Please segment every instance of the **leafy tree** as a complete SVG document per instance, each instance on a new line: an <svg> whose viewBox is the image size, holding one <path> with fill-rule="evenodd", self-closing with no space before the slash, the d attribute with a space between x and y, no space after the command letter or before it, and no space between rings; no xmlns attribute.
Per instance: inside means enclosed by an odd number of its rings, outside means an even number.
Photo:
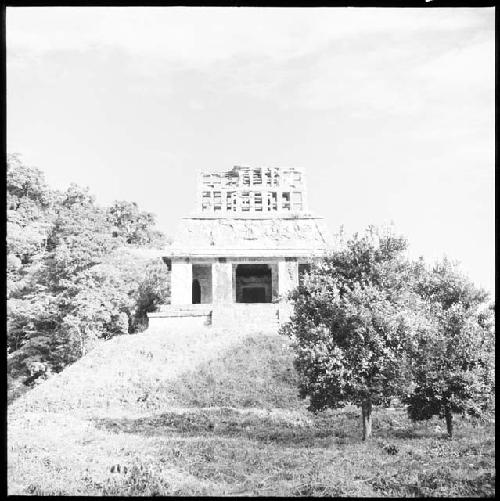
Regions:
<svg viewBox="0 0 500 501"><path fill-rule="evenodd" d="M45 181L43 174L40 170L26 166L22 163L18 155L9 155L7 161L7 258L8 267L7 298L23 287L23 282L30 273L30 268L34 261L40 258L45 251L48 231L51 225L53 217L53 208L56 192L51 191Z"/></svg>
<svg viewBox="0 0 500 501"><path fill-rule="evenodd" d="M409 270L404 255L407 246L406 239L370 227L362 237L355 235L342 250L336 252L313 267L303 284L289 294L295 308L290 321L282 327L282 332L292 338L296 355L295 366L300 376L299 390L302 398L309 397L309 410L316 412L328 408L338 408L350 403L361 405L363 441L371 435L372 407L393 397L403 395L408 379L405 344L410 332L424 328L419 315L413 314L422 304L417 295L407 290L405 277Z"/></svg>
<svg viewBox="0 0 500 501"><path fill-rule="evenodd" d="M494 340L493 306L488 304L488 294L483 290L474 286L470 281L459 272L457 266L444 259L429 271L421 261L414 266L415 279L414 288L429 304L429 310L432 317L433 327L415 338L411 348L412 370L414 389L405 399L408 404L409 417L413 420L426 420L435 415L446 420L448 435L452 438L453 430L453 413L460 413L478 417L484 415L494 395Z"/></svg>
<svg viewBox="0 0 500 501"><path fill-rule="evenodd" d="M170 299L170 274L167 270L167 267L161 259L148 262L146 265L137 289L136 296L134 318L134 328L137 330L143 330L147 324L147 313L154 311L159 304L164 304Z"/></svg>
<svg viewBox="0 0 500 501"><path fill-rule="evenodd" d="M46 183L43 172L38 169L24 165L20 159L19 154L10 154L7 160L7 180L8 210L18 210L21 206L23 201L28 200L35 202L40 207L47 207L50 202L50 191Z"/></svg>
<svg viewBox="0 0 500 501"><path fill-rule="evenodd" d="M133 332L143 328L147 320L146 313L159 302L164 302L169 292L166 266L130 254L123 246L158 245L164 237L154 229L154 216L139 210L136 204L123 202L122 207L129 210L128 215L121 214L119 221L110 219L110 211L99 206L88 190L73 184L64 192L52 190L47 186L41 171L23 165L18 156L10 156L8 164L8 226L7 238L8 334L7 338L9 374L12 381L36 382L36 378L57 372L76 360L92 347L96 340Z"/></svg>
<svg viewBox="0 0 500 501"><path fill-rule="evenodd" d="M155 219L154 214L139 210L138 206L135 202L121 201L115 201L113 205L107 210L108 220L111 224L113 228L113 236L123 239L126 244L133 245L162 245L164 241L162 234L154 229Z"/></svg>
<svg viewBox="0 0 500 501"><path fill-rule="evenodd" d="M92 348L98 340L135 332L144 328L147 322L146 312L152 310L157 303L166 301L169 293L167 267L150 259L139 258L124 250L119 249L102 258L102 262L76 274L64 288L59 288L57 293L40 293L27 295L22 299L10 301L9 321L9 351L14 354L11 360L11 374L28 376L32 362L46 362L52 372L58 372L78 359Z"/></svg>
<svg viewBox="0 0 500 501"><path fill-rule="evenodd" d="M8 350L10 354L9 365L9 374L16 377L30 375L30 366L32 362L50 362L55 356L53 352L55 336L53 335L62 319L59 311L57 302L53 296L46 293L40 292L25 295L23 299L9 300L8 305Z"/></svg>
<svg viewBox="0 0 500 501"><path fill-rule="evenodd" d="M94 198L87 189L83 189L73 183L66 192L48 237L47 248L50 253L47 257L49 274L48 278L54 286L56 282L67 280L71 281L71 277L75 274L101 262L102 258L119 245L111 236L111 227L107 219L105 210L96 205ZM67 284L63 281L61 287Z"/></svg>

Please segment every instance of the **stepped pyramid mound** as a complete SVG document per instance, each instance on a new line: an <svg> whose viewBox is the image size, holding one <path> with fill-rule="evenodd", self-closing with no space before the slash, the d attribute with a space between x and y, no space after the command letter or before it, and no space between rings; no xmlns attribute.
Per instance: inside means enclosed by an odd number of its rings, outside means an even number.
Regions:
<svg viewBox="0 0 500 501"><path fill-rule="evenodd" d="M290 307L286 300L287 293L297 285L313 260L318 258L333 249L335 242L323 219L309 213L303 171L296 168L255 168L236 166L227 171L213 172L200 172L197 193L197 204L193 214L182 219L172 245L165 252L164 259L171 268L171 305L161 305L159 311L149 314L150 325L213 325L223 327L247 326L251 328L277 325L289 319Z"/></svg>
<svg viewBox="0 0 500 501"><path fill-rule="evenodd" d="M110 340L99 342L94 349L62 372L53 376L20 397L9 408L9 412L18 414L35 411L60 412L77 409L83 414L95 416L122 413L130 415L153 411L160 411L166 408L199 405L218 405L245 406L243 400L252 399L264 406L282 407L297 406L296 389L293 383L285 381L281 378L292 369L291 354L285 348L289 340L277 336L272 332L249 333L242 330L230 330L204 327L190 328L181 327L156 330L150 328L141 334L116 336ZM220 396L207 395L209 383L207 371L216 376L220 382ZM276 387L266 389L270 382ZM257 384L256 377L261 378L261 384Z"/></svg>
<svg viewBox="0 0 500 501"><path fill-rule="evenodd" d="M193 448L204 446L193 442L193 433L200 433L212 440L236 433L246 433L249 423L270 436L279 427L287 428L298 420L308 421L306 404L298 399L291 352L286 348L287 340L272 332L250 333L209 328L185 329L177 330L146 331L140 334L118 336L100 343L84 357L15 400L8 408L8 487L10 495L109 495L113 493L128 496L127 486L116 482L126 482L130 477L116 471L117 465L128 468L130 476L134 464L155 465L155 471L166 478L162 494L175 495L175 490L168 487L173 483L208 490L207 495L219 492L190 474L185 466L179 469L169 461L172 451L183 449L182 442Z"/></svg>

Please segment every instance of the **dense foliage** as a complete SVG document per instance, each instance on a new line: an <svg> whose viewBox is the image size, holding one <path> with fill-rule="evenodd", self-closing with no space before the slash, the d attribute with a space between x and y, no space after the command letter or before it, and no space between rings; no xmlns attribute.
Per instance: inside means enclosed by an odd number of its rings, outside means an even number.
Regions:
<svg viewBox="0 0 500 501"><path fill-rule="evenodd" d="M372 406L386 403L394 397L408 402L411 419L425 419L436 414L451 420L451 412L466 412L479 414L479 408L484 409L493 389L492 353L494 344L490 311L486 306L487 294L479 290L450 268L449 263L438 265L430 272L422 261L413 263L406 256L407 243L404 238L395 236L389 231L371 227L361 236L355 235L344 247L314 265L303 281L290 295L295 309L290 321L282 327L282 333L291 337L296 356L294 364L300 376L299 390L302 398L309 397L309 410L316 412L328 408L337 408L353 403L361 406L364 440L370 435Z"/></svg>
<svg viewBox="0 0 500 501"><path fill-rule="evenodd" d="M363 423L363 439L371 434L371 413L373 404L380 404L392 397L403 395L407 378L406 373L404 338L406 329L414 327L407 312L408 306L412 301L400 279L406 268L403 255L407 245L405 239L379 233L372 227L362 238L356 236L346 244L346 248L333 254L312 268L312 272L291 295L294 306L294 313L290 323L284 325L283 332L293 339L296 352L295 366L301 376L300 395L310 397L310 410L319 411L328 407L335 408L354 402L362 407Z"/></svg>
<svg viewBox="0 0 500 501"><path fill-rule="evenodd" d="M132 251L140 246L160 246L165 240L161 233L154 229L154 218L152 214L140 211L135 203L117 202L107 208L99 206L88 190L73 184L64 192L49 189L41 170L25 166L16 155L9 156L7 170L7 285L9 374L13 381L22 381L27 384L38 378L60 370L83 355L98 340L143 329L147 320L146 313L168 297L169 291L167 268L160 259L154 260L139 257Z"/></svg>
<svg viewBox="0 0 500 501"><path fill-rule="evenodd" d="M408 404L409 417L414 420L425 420L435 415L446 419L448 434L452 437L453 430L452 419L453 413L458 413L481 417L491 405L494 395L494 355L495 345L493 304L488 302L488 293L474 286L452 263L445 259L430 270L421 262L414 265L414 288L429 304L433 324L432 328L414 338L410 348L412 363L412 377L413 391L404 399Z"/></svg>

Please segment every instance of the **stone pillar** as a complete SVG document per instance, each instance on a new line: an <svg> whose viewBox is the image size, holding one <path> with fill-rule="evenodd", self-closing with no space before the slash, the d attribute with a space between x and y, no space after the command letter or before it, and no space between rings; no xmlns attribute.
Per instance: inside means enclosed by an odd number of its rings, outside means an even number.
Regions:
<svg viewBox="0 0 500 501"><path fill-rule="evenodd" d="M282 323L289 321L293 309L291 303L283 299L283 298L287 293L298 285L298 262L293 258L278 262L279 278L278 288L281 299L279 306L279 322Z"/></svg>
<svg viewBox="0 0 500 501"><path fill-rule="evenodd" d="M278 299L279 289L279 276L278 263L271 263L270 266L272 274L272 299L273 301L277 299Z"/></svg>
<svg viewBox="0 0 500 501"><path fill-rule="evenodd" d="M176 261L172 261L171 280L171 304L192 304L192 264L188 262Z"/></svg>
<svg viewBox="0 0 500 501"><path fill-rule="evenodd" d="M213 286L213 292L212 297L213 303L233 303L233 277L232 262L219 261L213 264L213 278L212 282Z"/></svg>
<svg viewBox="0 0 500 501"><path fill-rule="evenodd" d="M296 260L287 260L283 261L279 261L278 266L278 272L279 276L278 281L278 287L279 295L282 296L286 295L287 293L298 285L298 264Z"/></svg>
<svg viewBox="0 0 500 501"><path fill-rule="evenodd" d="M232 264L232 302L235 303L237 302L236 289L236 273L237 265Z"/></svg>

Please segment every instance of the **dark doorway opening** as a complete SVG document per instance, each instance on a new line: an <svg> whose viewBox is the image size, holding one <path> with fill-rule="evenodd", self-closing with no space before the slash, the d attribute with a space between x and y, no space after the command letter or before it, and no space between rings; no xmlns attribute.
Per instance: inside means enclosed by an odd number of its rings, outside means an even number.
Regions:
<svg viewBox="0 0 500 501"><path fill-rule="evenodd" d="M266 289L263 287L244 287L242 291L242 298L244 303L266 303Z"/></svg>
<svg viewBox="0 0 500 501"><path fill-rule="evenodd" d="M241 264L236 266L236 303L272 303L272 272L268 264Z"/></svg>
<svg viewBox="0 0 500 501"><path fill-rule="evenodd" d="M192 304L200 304L201 302L201 290L200 283L197 278L192 281Z"/></svg>

